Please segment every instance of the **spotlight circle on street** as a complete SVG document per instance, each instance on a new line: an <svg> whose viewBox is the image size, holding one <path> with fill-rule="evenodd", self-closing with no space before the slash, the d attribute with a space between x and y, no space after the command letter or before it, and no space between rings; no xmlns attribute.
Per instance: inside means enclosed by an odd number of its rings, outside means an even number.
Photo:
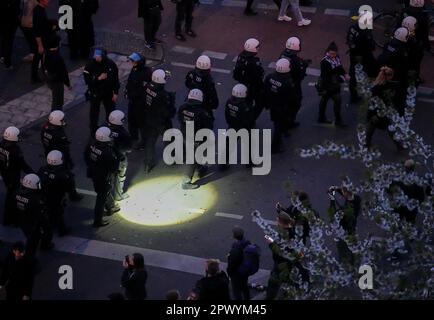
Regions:
<svg viewBox="0 0 434 320"><path fill-rule="evenodd" d="M120 214L122 218L132 223L148 226L167 226L179 224L187 222L197 218L204 214L216 203L217 197L217 192L210 184L204 185L195 190L184 190L181 188L182 176L165 176L161 177L145 180L131 186L128 191L130 197L124 201L120 202L121 208Z"/></svg>

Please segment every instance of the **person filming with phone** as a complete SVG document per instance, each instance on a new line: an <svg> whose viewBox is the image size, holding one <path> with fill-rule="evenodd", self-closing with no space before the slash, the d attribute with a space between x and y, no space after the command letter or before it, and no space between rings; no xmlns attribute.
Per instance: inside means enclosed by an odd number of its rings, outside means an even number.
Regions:
<svg viewBox="0 0 434 320"><path fill-rule="evenodd" d="M124 269L121 280L121 285L125 290L125 296L127 300L143 300L147 298L146 284L148 275L145 267L144 258L142 254L136 253L135 254L126 256L123 262Z"/></svg>

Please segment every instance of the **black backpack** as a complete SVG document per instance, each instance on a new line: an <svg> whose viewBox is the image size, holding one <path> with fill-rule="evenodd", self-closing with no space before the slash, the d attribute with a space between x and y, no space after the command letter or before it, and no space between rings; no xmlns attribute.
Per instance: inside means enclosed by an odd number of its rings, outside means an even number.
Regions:
<svg viewBox="0 0 434 320"><path fill-rule="evenodd" d="M246 58L244 56L240 55L237 59L236 64L233 70L233 79L241 83L245 82L246 78L246 73L248 62Z"/></svg>
<svg viewBox="0 0 434 320"><path fill-rule="evenodd" d="M243 253L243 260L241 265L238 270L240 273L249 276L251 276L255 274L259 271L260 263L260 257L261 251L259 246L255 244L249 244L244 248Z"/></svg>

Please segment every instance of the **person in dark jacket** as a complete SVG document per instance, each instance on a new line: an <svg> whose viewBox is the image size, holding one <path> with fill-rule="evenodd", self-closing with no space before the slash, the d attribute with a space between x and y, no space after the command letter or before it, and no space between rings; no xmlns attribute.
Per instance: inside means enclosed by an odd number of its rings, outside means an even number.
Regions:
<svg viewBox="0 0 434 320"><path fill-rule="evenodd" d="M418 23L416 17L408 16L403 19L402 23L402 27L408 28L409 32L409 37L407 43L408 53L409 67L409 71L414 73L419 85L420 79L420 69L424 54L425 46L424 42L420 39L416 37L416 33L418 28L419 28Z"/></svg>
<svg viewBox="0 0 434 320"><path fill-rule="evenodd" d="M52 238L53 236L47 212L47 204L46 199L41 189L41 182L39 177L35 174L29 174L23 177L20 189L14 194L16 207L20 222L20 227L26 238L26 252L30 257L34 257L40 244L41 244L41 250L49 250L53 248Z"/></svg>
<svg viewBox="0 0 434 320"><path fill-rule="evenodd" d="M93 59L84 67L84 76L85 82L88 87L87 97L90 101L90 124L91 136L93 136L98 126L99 112L101 103L103 103L107 121L109 115L115 108L118 97L120 86L117 64L107 57L107 52L101 48L95 48Z"/></svg>
<svg viewBox="0 0 434 320"><path fill-rule="evenodd" d="M350 78L343 67L338 52L338 47L333 41L328 47L325 55L321 62L321 71L320 80L322 84L324 92L323 91L319 106L319 112L318 123L330 124L331 123L326 116L326 110L329 99L333 99L334 106L335 126L340 127L347 127L343 122L341 115L341 106L342 102L341 93L341 83L350 80Z"/></svg>
<svg viewBox="0 0 434 320"><path fill-rule="evenodd" d="M108 126L112 133L113 144L114 148L117 152L119 160L119 166L114 182L114 197L115 201L121 201L128 198L128 194L124 190L124 186L126 179L126 175L128 166L128 162L127 153L131 152L132 146L132 141L130 136L126 129L124 128L123 123L125 119L125 114L119 110L115 110L110 114L109 119Z"/></svg>
<svg viewBox="0 0 434 320"><path fill-rule="evenodd" d="M193 16L194 6L199 3L199 0L173 0L174 3L176 3L176 8L175 31L175 35L178 40L182 41L186 41L186 39L182 32L182 24L185 23L185 33L191 37L197 37L196 33L192 30Z"/></svg>
<svg viewBox="0 0 434 320"><path fill-rule="evenodd" d="M244 254L244 249L250 244L249 240L245 239L244 234L244 230L239 227L234 227L232 231L233 237L235 240L227 257L228 261L227 269L227 273L231 280L233 295L235 300L250 300L250 291L248 285L248 276L243 274L238 271L243 262Z"/></svg>
<svg viewBox="0 0 434 320"><path fill-rule="evenodd" d="M257 56L260 44L257 39L251 38L246 41L244 45L244 50L238 55L235 67L233 71L233 78L240 83L245 85L248 90L248 102L254 105L257 112L258 117L262 111L264 102L263 100L264 88L264 70L260 60Z"/></svg>
<svg viewBox="0 0 434 320"><path fill-rule="evenodd" d="M164 9L161 0L139 0L138 17L143 18L144 26L144 34L147 48L148 47L151 49L155 49L155 44L159 42L156 38L156 34L160 26L162 20L161 13Z"/></svg>
<svg viewBox="0 0 434 320"><path fill-rule="evenodd" d="M294 85L290 73L290 62L286 59L279 59L276 64L276 71L266 76L264 83L265 87L265 108L270 110L271 121L273 122L274 128L271 150L273 154L283 152L282 145L282 138L284 131L288 129L288 118L291 113L291 109L295 107L297 99L294 88Z"/></svg>
<svg viewBox="0 0 434 320"><path fill-rule="evenodd" d="M415 34L415 38L422 43L425 50L430 50L431 43L429 38L430 28L430 19L429 12L426 7L424 0L418 0L414 1L410 1L409 6L404 10L403 15L403 19L408 16L411 16L417 19L417 28Z"/></svg>
<svg viewBox="0 0 434 320"><path fill-rule="evenodd" d="M14 192L17 191L20 186L21 173L23 172L26 174L33 172L32 168L27 163L24 158L22 151L18 143L20 138L19 136L20 132L18 128L14 127L9 127L4 132L3 139L0 143L0 173L6 188L6 192L3 215L3 225L8 226L13 225L17 226L19 221L18 217L15 213L15 205Z"/></svg>
<svg viewBox="0 0 434 320"><path fill-rule="evenodd" d="M211 74L211 61L209 57L205 55L201 55L197 60L195 69L188 72L186 76L185 83L186 87L190 90L194 89L198 89L202 91L203 95L203 106L214 120L213 111L217 109L219 104L219 101L214 81Z"/></svg>
<svg viewBox="0 0 434 320"><path fill-rule="evenodd" d="M187 102L182 105L178 110L178 118L184 138L184 146L186 143L186 138L187 122L192 122L194 126L194 135L201 129L212 129L213 120L208 112L202 106L204 100L202 91L198 89L192 89L189 93ZM194 164L188 164L185 176L183 182L182 188L188 190L200 187L196 184L192 183L192 179L197 168L200 177L206 176L207 168L203 163L197 163L195 159ZM199 144L193 141L195 150Z"/></svg>
<svg viewBox="0 0 434 320"><path fill-rule="evenodd" d="M0 60L4 65L6 69L12 69L12 57L13 45L16 31L20 23L19 19L20 13L20 0L2 0L0 3Z"/></svg>
<svg viewBox="0 0 434 320"><path fill-rule="evenodd" d="M145 267L144 258L142 254L135 253L135 254L126 256L126 257L123 263L124 270L121 279L121 285L125 290L125 295L126 299L131 300L143 300L147 298L146 284L148 275Z"/></svg>
<svg viewBox="0 0 434 320"><path fill-rule="evenodd" d="M165 90L166 76L165 70L157 69L152 73L152 81L146 84L144 88L145 92L145 157L144 162L145 168L145 172L148 173L156 166L155 154L155 150L158 137L163 134L165 129L171 128L171 119L176 115L175 100L175 94Z"/></svg>
<svg viewBox="0 0 434 320"><path fill-rule="evenodd" d="M105 210L108 217L121 210L120 207L116 204L112 195L113 182L119 169L119 164L120 160L118 154L112 145L111 130L106 127L100 127L95 134L96 141L91 142L86 148L84 156L87 167L87 176L92 179L95 191L97 194L94 211L94 222L93 227L98 228L108 225L108 221L103 220Z"/></svg>
<svg viewBox="0 0 434 320"><path fill-rule="evenodd" d="M95 33L92 18L99 10L99 0L60 0L58 5L70 5L73 11L73 29L68 29L67 31L70 54L71 59L74 60L80 58L88 60L91 49L95 44Z"/></svg>
<svg viewBox="0 0 434 320"><path fill-rule="evenodd" d="M21 242L17 242L12 245L12 251L8 256L4 264L4 266L0 276L0 291L4 288L6 292L6 300L11 301L16 301L30 300L32 296L35 268L34 260L26 254L25 245Z"/></svg>
<svg viewBox="0 0 434 320"><path fill-rule="evenodd" d="M295 94L297 99L296 104L291 110L288 121L289 121L289 129L297 127L300 124L296 120L297 115L301 107L303 97L301 84L306 76L307 68L311 62L310 60L305 60L298 56L298 55L301 50L301 40L297 37L290 37L286 43L286 47L282 53L281 52L280 58L287 58L290 62L291 70L290 72L294 85Z"/></svg>
<svg viewBox="0 0 434 320"><path fill-rule="evenodd" d="M64 85L70 90L72 89L68 73L64 60L60 54L59 50L60 48L60 36L54 35L49 41L48 48L45 52L43 58L43 66L46 78L47 84L51 91L52 97L51 110L62 110L64 103Z"/></svg>
<svg viewBox="0 0 434 320"><path fill-rule="evenodd" d="M146 60L139 53L133 53L129 56L129 60L132 64L132 68L128 78L125 90L125 96L128 100L128 130L131 136L134 141L141 140L136 147L139 149L144 149L145 135L145 93L144 88L145 84L151 81L152 75L152 70L146 66Z"/></svg>
<svg viewBox="0 0 434 320"><path fill-rule="evenodd" d="M197 282L195 287L197 291L198 295L198 300L205 301L230 301L229 284L229 279L225 272L220 270L219 264L220 264L219 260L213 259L207 260L206 272L206 276L201 279Z"/></svg>

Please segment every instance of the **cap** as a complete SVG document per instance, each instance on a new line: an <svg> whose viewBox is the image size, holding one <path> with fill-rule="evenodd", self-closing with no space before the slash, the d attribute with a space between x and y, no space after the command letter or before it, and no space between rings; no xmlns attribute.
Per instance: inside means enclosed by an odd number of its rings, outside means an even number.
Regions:
<svg viewBox="0 0 434 320"><path fill-rule="evenodd" d="M95 49L94 54L93 58L94 57L95 58L104 56L103 55L103 50L99 49Z"/></svg>
<svg viewBox="0 0 434 320"><path fill-rule="evenodd" d="M133 53L128 57L129 59L130 60L134 62L138 62L142 60L142 58L139 54L134 52L135 53Z"/></svg>

